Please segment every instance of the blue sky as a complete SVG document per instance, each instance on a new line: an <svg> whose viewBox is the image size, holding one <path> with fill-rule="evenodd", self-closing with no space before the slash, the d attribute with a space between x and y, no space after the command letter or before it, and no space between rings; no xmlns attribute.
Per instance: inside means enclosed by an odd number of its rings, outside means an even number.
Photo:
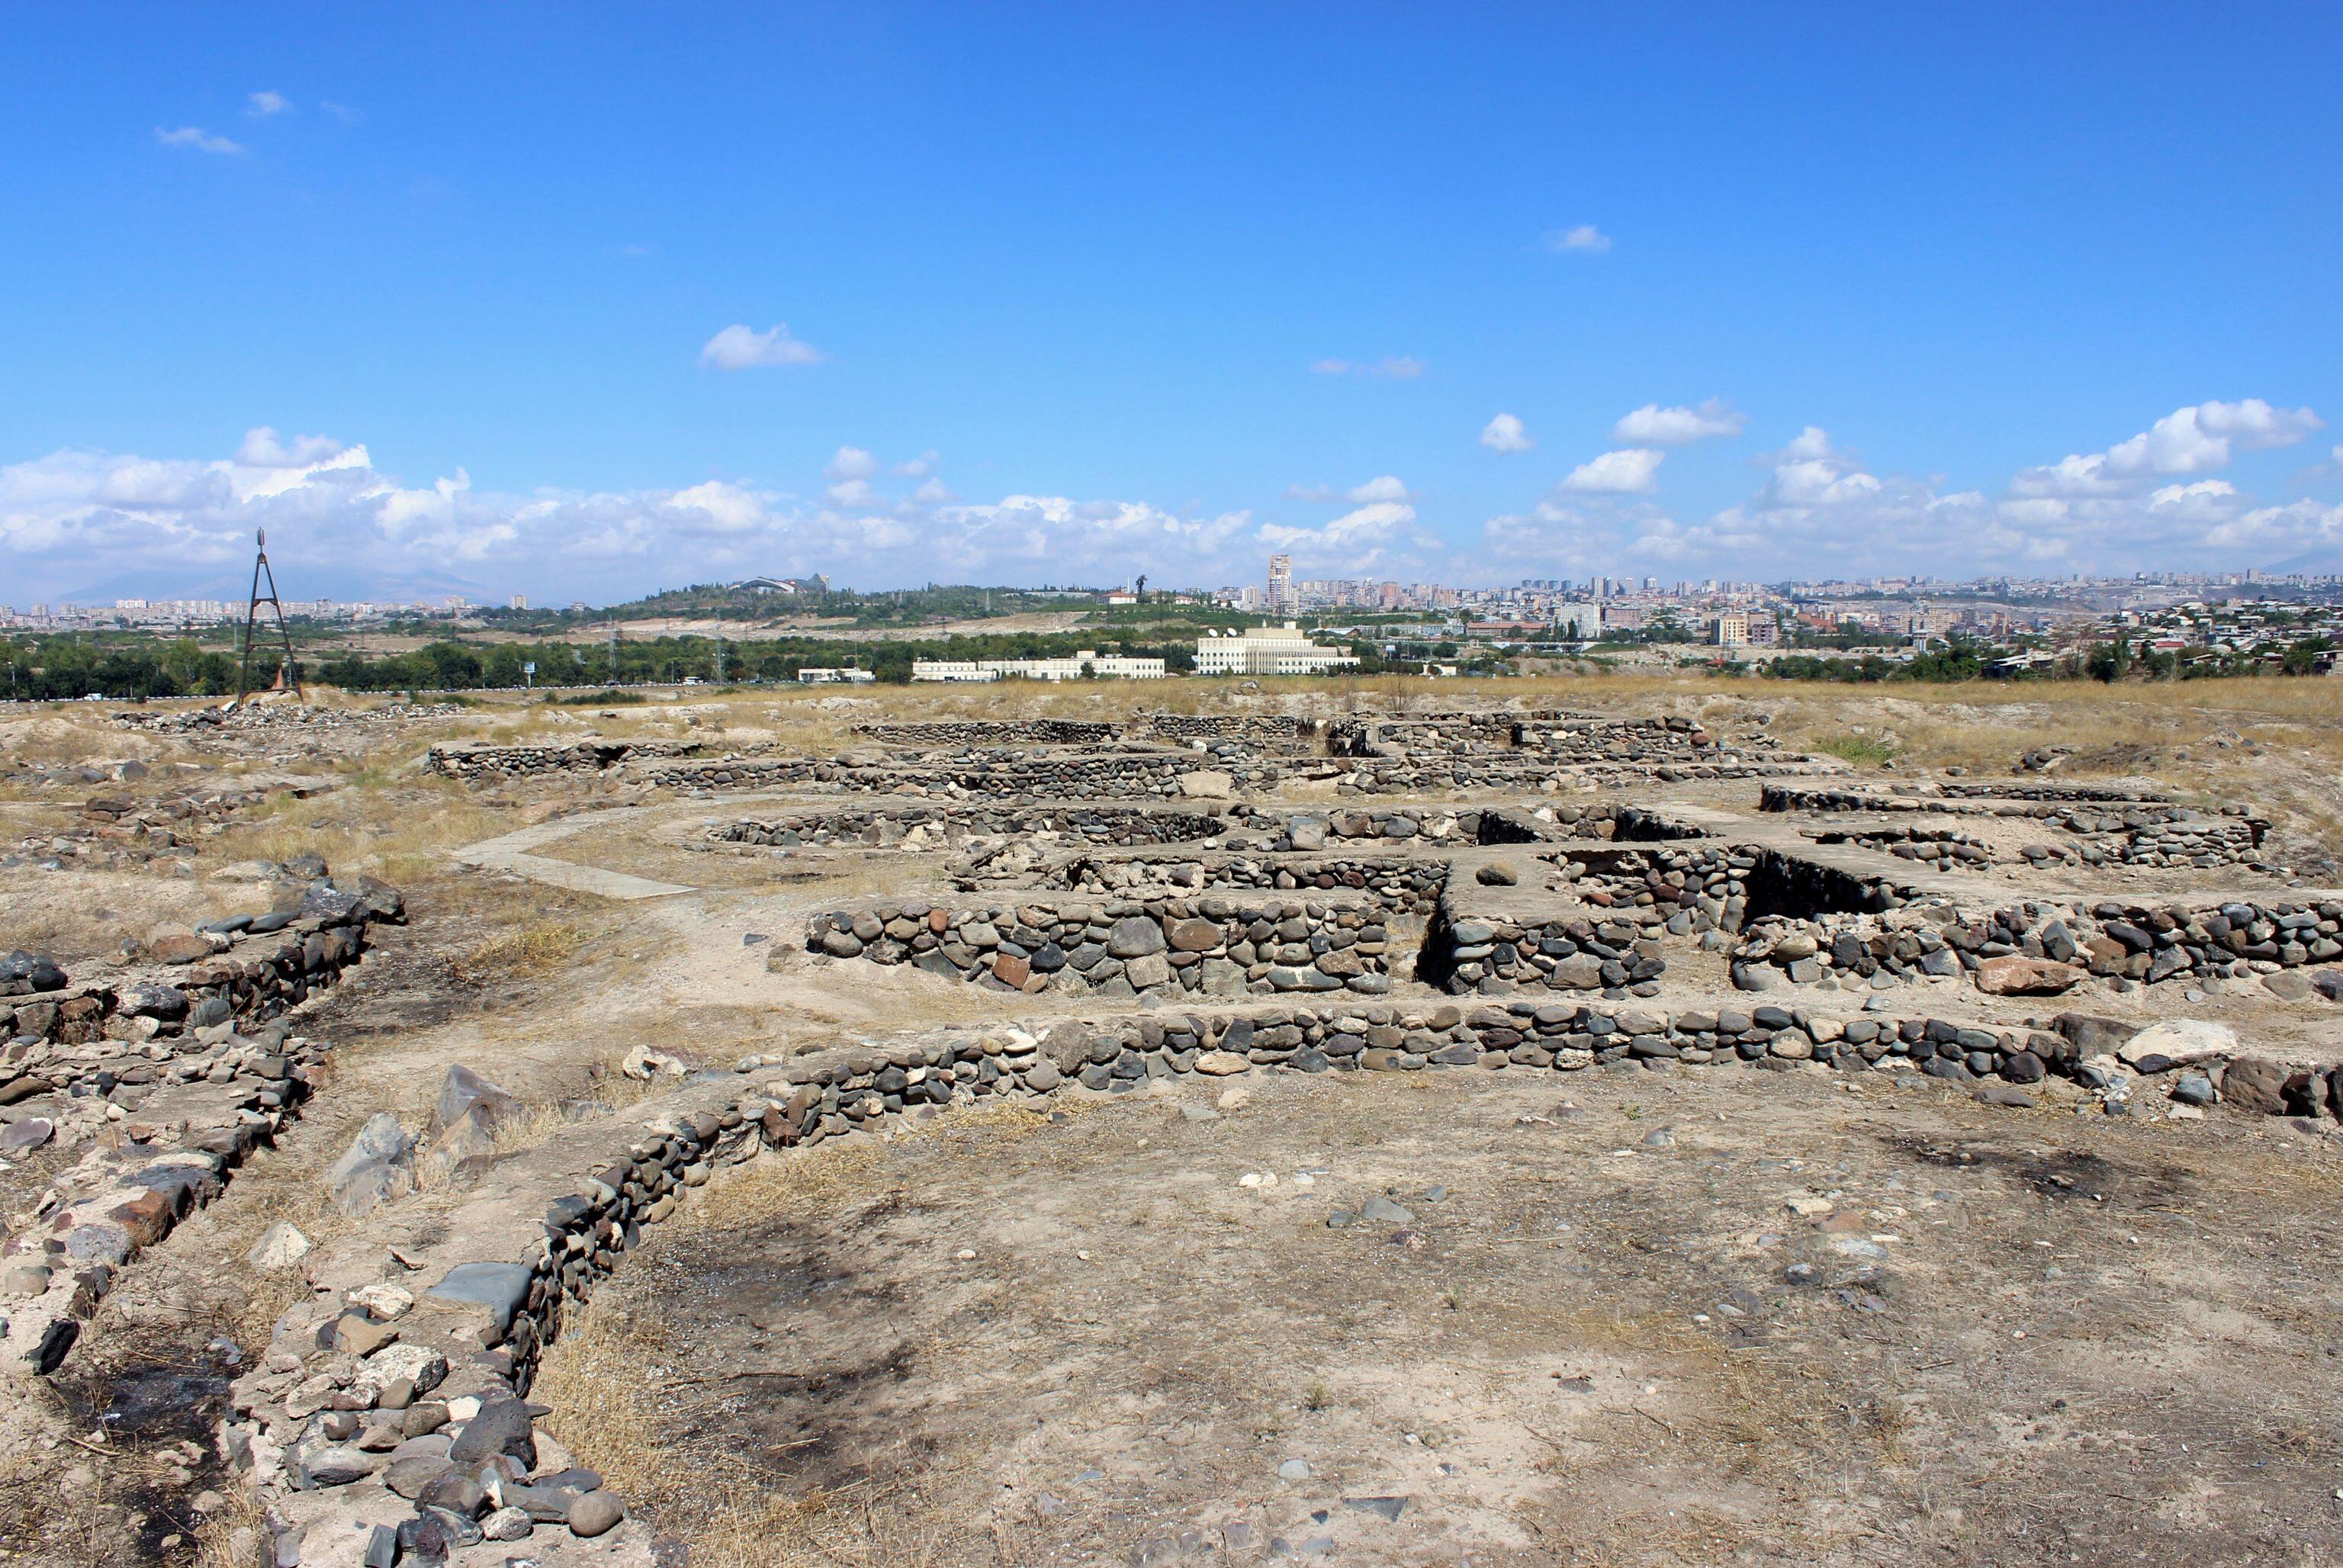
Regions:
<svg viewBox="0 0 2343 1568"><path fill-rule="evenodd" d="M17 601L86 590L165 593L234 575L252 527L266 525L294 582L344 595L439 587L603 600L694 578L819 569L863 588L929 581L1252 581L1273 548L1304 574L1492 582L1604 572L1677 578L2267 566L2343 550L2343 113L2332 86L2343 9L2115 6L1521 7L14 7L0 33L0 523Z"/></svg>

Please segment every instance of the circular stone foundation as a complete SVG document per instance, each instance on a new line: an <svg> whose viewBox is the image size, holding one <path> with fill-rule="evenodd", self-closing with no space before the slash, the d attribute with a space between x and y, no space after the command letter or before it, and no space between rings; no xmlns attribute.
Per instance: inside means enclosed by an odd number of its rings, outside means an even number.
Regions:
<svg viewBox="0 0 2343 1568"><path fill-rule="evenodd" d="M2320 1256L2328 1197L2285 1140L2227 1129L2186 1143L2104 1119L2014 1117L1916 1078L1843 1084L1827 1075L1482 1074L1268 1075L1066 1104L960 1110L742 1169L702 1191L573 1317L538 1380L552 1429L667 1531L717 1556L792 1562L791 1551L932 1563L1248 1562L1285 1554L1393 1563L2262 1560L2278 1519L2291 1551L2343 1543L2310 1442L2331 1424L2336 1312L2301 1262ZM2187 1514L2127 1501L2144 1453L2203 1479ZM2237 1183L2278 1194L2211 1245L2207 1223Z"/></svg>

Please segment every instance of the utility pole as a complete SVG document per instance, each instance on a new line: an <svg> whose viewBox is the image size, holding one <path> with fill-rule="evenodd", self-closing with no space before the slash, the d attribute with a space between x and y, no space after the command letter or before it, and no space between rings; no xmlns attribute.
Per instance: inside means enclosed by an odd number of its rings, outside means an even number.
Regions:
<svg viewBox="0 0 2343 1568"><path fill-rule="evenodd" d="M236 706L241 707L250 691L250 668L258 608L265 602L274 610L284 658L271 689L281 689L288 683L297 699L302 697L297 668L277 585L265 551L265 530L256 533L256 558L242 643ZM261 596L261 582L265 577L268 585L266 598Z"/></svg>

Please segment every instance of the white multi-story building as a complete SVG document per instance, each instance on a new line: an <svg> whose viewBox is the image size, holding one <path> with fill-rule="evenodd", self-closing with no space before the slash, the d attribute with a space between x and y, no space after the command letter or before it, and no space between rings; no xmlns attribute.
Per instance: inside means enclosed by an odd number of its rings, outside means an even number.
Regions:
<svg viewBox="0 0 2343 1568"><path fill-rule="evenodd" d="M1556 606L1553 614L1556 637L1574 640L1594 640L1600 638L1605 618L1604 607L1597 603L1566 603Z"/></svg>
<svg viewBox="0 0 2343 1568"><path fill-rule="evenodd" d="M1167 677L1166 664L1162 658L1135 657L1081 650L1069 657L1022 659L953 660L915 660L911 678L916 681L989 681L1005 678L1030 678L1054 682L1091 677L1113 679L1160 679Z"/></svg>
<svg viewBox="0 0 2343 1568"><path fill-rule="evenodd" d="M1222 636L1207 631L1197 646L1196 670L1199 675L1283 675L1312 674L1358 664L1355 655L1315 644L1291 620L1281 626L1266 626Z"/></svg>

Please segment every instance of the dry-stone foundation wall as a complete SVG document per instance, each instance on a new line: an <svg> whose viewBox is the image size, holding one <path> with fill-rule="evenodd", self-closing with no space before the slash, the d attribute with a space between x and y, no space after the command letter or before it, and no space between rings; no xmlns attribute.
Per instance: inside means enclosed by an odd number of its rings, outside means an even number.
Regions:
<svg viewBox="0 0 2343 1568"><path fill-rule="evenodd" d="M1659 925L1667 934L1679 936L1737 929L1747 904L1747 879L1760 859L1758 851L1714 844L1667 845L1602 854L1558 849L1539 858L1555 866L1564 888L1590 905L1634 911L1638 922Z"/></svg>
<svg viewBox="0 0 2343 1568"><path fill-rule="evenodd" d="M1970 975L1979 989L2005 994L2056 994L2088 975L2136 983L2268 976L2343 959L2343 904L2231 900L2214 905L2159 907L2109 901L2081 907L2031 902L1982 914L1922 904L1888 917L1828 915L1814 920L1771 919L1751 922L1733 956L1734 983L1747 990L1835 980ZM2307 993L2310 981L2289 983Z"/></svg>
<svg viewBox="0 0 2343 1568"><path fill-rule="evenodd" d="M1996 859L1989 844L1958 829L1943 828L1880 827L1838 830L1810 831L1815 842L1825 846L1844 844L1886 853L1940 872L1989 868Z"/></svg>
<svg viewBox="0 0 2343 1568"><path fill-rule="evenodd" d="M911 747L978 746L1026 743L1057 745L1099 745L1116 739L1121 726L1111 722L1045 719L935 720L857 724L852 731L888 745Z"/></svg>
<svg viewBox="0 0 2343 1568"><path fill-rule="evenodd" d="M715 841L782 847L804 845L927 848L940 840L949 845L974 838L1026 838L1045 834L1091 846L1131 847L1190 841L1215 836L1229 828L1229 821L1205 808L1186 810L1094 804L1034 806L1005 805L962 808L880 807L799 812L722 824L709 829L709 837Z"/></svg>
<svg viewBox="0 0 2343 1568"><path fill-rule="evenodd" d="M1387 907L1427 915L1434 907L1450 873L1445 862L1363 859L1332 856L1275 861L1230 855L1203 857L1156 854L1125 858L1081 857L1059 865L1038 879L1037 887L1101 895L1165 887L1220 892L1244 890L1360 892L1372 894Z"/></svg>
<svg viewBox="0 0 2343 1568"><path fill-rule="evenodd" d="M1222 996L1346 990L1365 994L1385 993L1392 986L1391 944L1383 904L1372 899L1336 902L1208 895L1198 898L1054 901L953 910L913 902L820 914L809 922L807 949L839 959L910 967L1003 990L1117 996L1202 994Z"/></svg>
<svg viewBox="0 0 2343 1568"><path fill-rule="evenodd" d="M1279 749L1299 749L1313 740L1322 728L1318 720L1287 715L1210 716L1159 712L1142 716L1137 730L1143 737L1181 742L1229 740Z"/></svg>
<svg viewBox="0 0 2343 1568"><path fill-rule="evenodd" d="M231 706L118 714L113 722L120 729L199 735L208 732L248 733L272 731L352 729L442 720L463 716L467 709L453 703L392 704L375 709L333 709L263 701L238 708Z"/></svg>
<svg viewBox="0 0 2343 1568"><path fill-rule="evenodd" d="M1200 769L1193 756L1161 750L1034 758L958 768L940 766L856 767L780 759L724 758L652 765L637 772L649 785L689 791L816 783L854 792L880 792L946 799L1010 796L1039 800L1103 798L1216 799L1237 791L1272 789L1284 776L1274 763L1250 762Z"/></svg>
<svg viewBox="0 0 2343 1568"><path fill-rule="evenodd" d="M624 1519L625 1504L541 1432L526 1396L567 1315L688 1192L761 1151L814 1147L931 1107L1002 1098L1043 1101L1074 1084L1108 1094L1136 1091L1157 1080L1260 1072L1488 1070L1542 1075L1587 1070L1884 1072L1995 1083L1982 1092L2023 1101L2026 1086L2055 1074L2081 1083L2109 1114L2153 1093L2199 1106L2223 1098L2252 1111L2343 1118L2343 1070L2244 1056L2218 1026L2135 1026L2076 1013L2011 1026L1763 1005L1669 1012L1637 1002L1405 1003L1349 997L1231 1013L1182 1011L1030 1030L1008 1024L974 1037L900 1039L777 1060L751 1057L558 1150L455 1217L462 1243L438 1251L406 1282L336 1289L285 1314L266 1358L235 1382L224 1444L268 1508L273 1563L434 1561L482 1537L519 1542L544 1526L593 1537Z"/></svg>
<svg viewBox="0 0 2343 1568"><path fill-rule="evenodd" d="M597 739L552 744L485 744L433 746L427 754L426 768L447 777L475 782L491 778L514 779L540 775L603 773L628 760L688 756L701 749L699 742L672 740L617 740Z"/></svg>
<svg viewBox="0 0 2343 1568"><path fill-rule="evenodd" d="M36 1210L41 1225L11 1237L0 1251L0 1365L19 1372L45 1372L58 1362L126 1263L218 1194L251 1149L268 1142L323 1075L323 1049L270 1021L336 980L364 951L370 924L404 920L402 900L388 886L364 879L345 887L318 883L294 911L213 922L203 930L206 955L106 985L76 987L55 963L18 951L0 960L0 1157L17 1161L42 1151L89 1146L80 1161L53 1175Z"/></svg>

